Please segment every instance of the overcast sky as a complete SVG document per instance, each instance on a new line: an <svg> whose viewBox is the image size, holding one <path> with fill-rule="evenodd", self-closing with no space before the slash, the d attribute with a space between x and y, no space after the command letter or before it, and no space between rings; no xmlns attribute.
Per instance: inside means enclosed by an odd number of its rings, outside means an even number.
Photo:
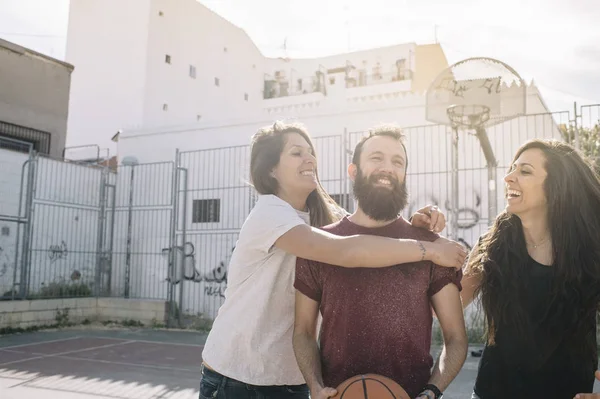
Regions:
<svg viewBox="0 0 600 399"><path fill-rule="evenodd" d="M574 101L583 104L600 103L600 28L594 28L600 19L600 7L593 0L545 0L526 0L519 5L519 0L290 0L201 0L203 4L245 30L265 55L275 57L284 55L283 42L287 41L287 57L312 57L409 42L430 43L437 39L442 44L450 63L474 56L486 56L496 58L509 64L528 81L534 79L552 111L572 110ZM34 49L59 59L64 59L69 0L0 0L0 37Z"/></svg>

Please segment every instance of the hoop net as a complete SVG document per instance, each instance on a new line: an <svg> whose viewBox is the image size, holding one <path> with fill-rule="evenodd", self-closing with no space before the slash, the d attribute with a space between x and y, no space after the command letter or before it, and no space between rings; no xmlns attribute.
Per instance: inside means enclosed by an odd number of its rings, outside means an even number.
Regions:
<svg viewBox="0 0 600 399"><path fill-rule="evenodd" d="M500 61L489 58L471 58L459 62L442 71L431 84L426 95L426 119L431 122L452 126L457 128L472 129L479 127L488 127L525 114L526 102L526 85L522 78L511 68Z"/></svg>
<svg viewBox="0 0 600 399"><path fill-rule="evenodd" d="M468 129L475 129L486 124L489 120L490 116L490 107L483 105L452 105L447 108L447 115L451 125L454 127Z"/></svg>

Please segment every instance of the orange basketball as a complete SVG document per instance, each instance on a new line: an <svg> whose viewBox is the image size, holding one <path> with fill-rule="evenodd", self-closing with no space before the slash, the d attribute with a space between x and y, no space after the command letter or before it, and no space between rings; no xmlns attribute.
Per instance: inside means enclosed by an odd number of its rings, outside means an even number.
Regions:
<svg viewBox="0 0 600 399"><path fill-rule="evenodd" d="M407 392L397 383L389 378L375 374L366 374L352 377L341 383L337 388L337 395L331 398L338 399L411 399Z"/></svg>

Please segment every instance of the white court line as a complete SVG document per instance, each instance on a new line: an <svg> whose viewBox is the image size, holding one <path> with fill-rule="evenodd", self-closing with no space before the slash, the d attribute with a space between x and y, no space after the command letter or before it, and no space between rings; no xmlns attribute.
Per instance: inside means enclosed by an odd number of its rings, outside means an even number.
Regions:
<svg viewBox="0 0 600 399"><path fill-rule="evenodd" d="M13 348L30 346L48 343L53 343L60 342L77 339L81 338L83 337L77 336L75 337L67 338L52 340L43 341L39 342L24 344L10 346L2 347L0 345L0 350Z"/></svg>
<svg viewBox="0 0 600 399"><path fill-rule="evenodd" d="M194 344L182 343L166 342L158 341L146 340L134 339L131 341L137 342L154 344L161 345L166 345L183 346L200 347L204 347L204 345L202 344ZM105 337L96 337L89 337L91 338L96 338L100 339ZM118 339L116 338L105 338L108 339Z"/></svg>
<svg viewBox="0 0 600 399"><path fill-rule="evenodd" d="M84 339L88 338L95 339L101 339L123 341L130 341L163 345L187 346L196 347L203 347L203 344L197 344L181 343L167 342L148 340L134 339L128 340L124 338L117 338L97 336L78 336L74 337L61 339L44 341L26 344L15 345L11 346L4 347L0 347L0 350L7 349L37 345L46 343L50 343L59 342L77 339Z"/></svg>
<svg viewBox="0 0 600 399"><path fill-rule="evenodd" d="M98 359L85 358L73 357L65 355L47 355L46 357L56 357L61 359L74 360L80 361L78 360L100 363L119 365L141 367L149 368L154 369L163 369L181 371L185 371L196 372L200 370L200 365L195 369L181 368L169 366L152 365L137 363L133 363L113 361ZM45 357L45 355L37 353L30 354L36 359ZM9 352L18 354L22 354L24 353L8 350L5 352ZM29 359L23 359L22 361L28 360L32 360L33 358ZM1 367L4 364L0 364Z"/></svg>
<svg viewBox="0 0 600 399"><path fill-rule="evenodd" d="M122 362L112 361L97 359L81 358L65 356L59 356L60 359L74 360L81 361L85 361L108 364L117 365L131 366L144 368L166 370L185 371L197 373L201 370L200 362L197 369L180 368L176 367L168 366L150 365L146 364Z"/></svg>
<svg viewBox="0 0 600 399"><path fill-rule="evenodd" d="M84 393L76 391L66 389L54 388L43 387L29 386L24 386L22 387L16 387L19 388L33 389L42 390L47 390L57 392L62 392L82 395L83 397L90 396L102 398L117 399L131 399L123 396L109 395L104 395L100 393L86 392Z"/></svg>
<svg viewBox="0 0 600 399"><path fill-rule="evenodd" d="M25 362L28 361L35 360L52 357L58 357L64 355L66 355L83 352L91 350L107 348L121 345L130 344L136 341L126 341L121 343L110 344L99 346L64 352L53 354L41 354L38 356L31 358L13 361L4 363L0 363L0 367L7 365Z"/></svg>

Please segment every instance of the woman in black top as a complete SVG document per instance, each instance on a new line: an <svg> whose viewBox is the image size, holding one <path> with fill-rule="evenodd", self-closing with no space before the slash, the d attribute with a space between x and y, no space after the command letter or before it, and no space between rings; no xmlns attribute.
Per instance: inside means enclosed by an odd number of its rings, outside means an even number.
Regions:
<svg viewBox="0 0 600 399"><path fill-rule="evenodd" d="M600 180L591 167L574 148L562 142L546 140L534 140L524 144L517 152L509 172L505 177L507 205L488 232L482 236L472 252L464 274L462 295L465 308L479 294L486 319L487 341L480 362L473 397L484 399L550 398L570 399L583 392L592 392L595 372L598 366L596 334L596 315L600 298Z"/></svg>

